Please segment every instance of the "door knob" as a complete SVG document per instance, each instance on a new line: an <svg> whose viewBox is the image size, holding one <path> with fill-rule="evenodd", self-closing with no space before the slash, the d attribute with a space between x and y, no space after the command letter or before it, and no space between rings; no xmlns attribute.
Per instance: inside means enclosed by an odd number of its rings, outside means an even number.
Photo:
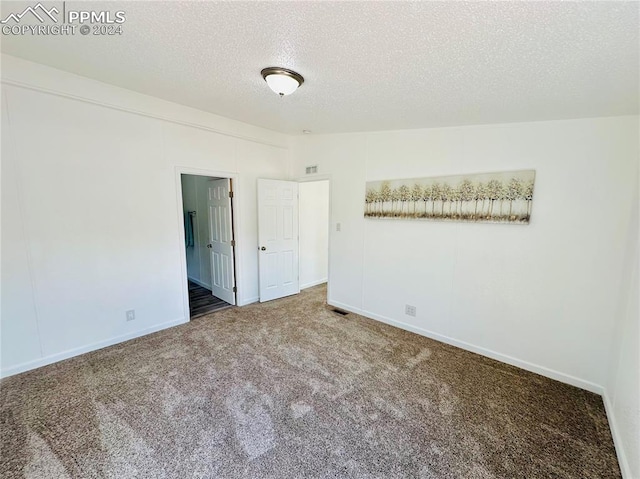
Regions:
<svg viewBox="0 0 640 479"><path fill-rule="evenodd" d="M262 246L260 249L263 251L266 251L266 247Z"/></svg>
<svg viewBox="0 0 640 479"><path fill-rule="evenodd" d="M208 245L207 243L207 248L212 248L212 244L210 242Z"/></svg>

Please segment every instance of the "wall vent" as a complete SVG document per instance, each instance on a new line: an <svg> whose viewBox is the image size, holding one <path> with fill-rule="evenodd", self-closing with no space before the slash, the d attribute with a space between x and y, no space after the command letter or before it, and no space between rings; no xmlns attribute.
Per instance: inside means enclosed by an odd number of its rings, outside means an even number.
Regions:
<svg viewBox="0 0 640 479"><path fill-rule="evenodd" d="M318 170L317 164L312 166L307 166L306 169L306 174L316 174Z"/></svg>

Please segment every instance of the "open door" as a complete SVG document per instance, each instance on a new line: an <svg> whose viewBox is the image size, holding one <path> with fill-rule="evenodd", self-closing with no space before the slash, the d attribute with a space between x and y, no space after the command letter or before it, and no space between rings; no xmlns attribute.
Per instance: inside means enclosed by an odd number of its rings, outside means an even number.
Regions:
<svg viewBox="0 0 640 479"><path fill-rule="evenodd" d="M233 235L230 178L210 180L208 190L209 234L209 242L206 247L210 250L212 294L230 304L236 305L233 249L235 245Z"/></svg>
<svg viewBox="0 0 640 479"><path fill-rule="evenodd" d="M299 293L299 251L298 220L298 183L289 181L258 179L258 218L259 260L259 282L260 302L267 301Z"/></svg>

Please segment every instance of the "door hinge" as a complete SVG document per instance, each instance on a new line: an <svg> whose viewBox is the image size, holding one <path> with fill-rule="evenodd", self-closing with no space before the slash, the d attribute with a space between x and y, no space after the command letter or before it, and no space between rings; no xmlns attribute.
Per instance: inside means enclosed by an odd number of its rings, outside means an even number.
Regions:
<svg viewBox="0 0 640 479"><path fill-rule="evenodd" d="M234 194L233 191L229 191L229 198L234 198Z"/></svg>
<svg viewBox="0 0 640 479"><path fill-rule="evenodd" d="M235 240L231 240L231 242L230 242L232 247L235 247L236 243L235 244Z"/></svg>
<svg viewBox="0 0 640 479"><path fill-rule="evenodd" d="M236 293L237 292L237 288L235 285L233 288L233 292Z"/></svg>

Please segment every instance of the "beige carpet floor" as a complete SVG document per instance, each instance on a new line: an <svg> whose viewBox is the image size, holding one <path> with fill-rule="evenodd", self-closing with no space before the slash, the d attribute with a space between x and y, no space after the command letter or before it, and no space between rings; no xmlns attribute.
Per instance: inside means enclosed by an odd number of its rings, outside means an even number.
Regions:
<svg viewBox="0 0 640 479"><path fill-rule="evenodd" d="M227 309L174 328L3 380L0 386L1 429L0 476L4 478L382 478L619 478L620 474L602 401L598 396L441 343L352 314L343 317L332 312L325 304L325 287L315 287L296 296L259 305Z"/></svg>

